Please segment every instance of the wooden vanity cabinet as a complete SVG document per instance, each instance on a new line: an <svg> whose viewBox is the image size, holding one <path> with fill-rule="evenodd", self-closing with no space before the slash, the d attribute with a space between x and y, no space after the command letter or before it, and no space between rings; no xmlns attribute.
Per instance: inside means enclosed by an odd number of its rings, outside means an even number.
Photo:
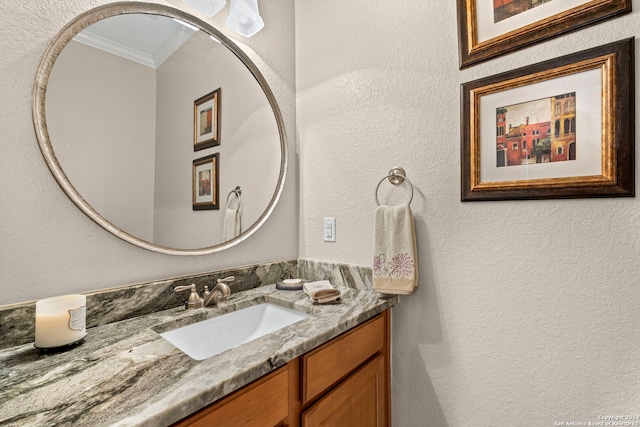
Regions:
<svg viewBox="0 0 640 427"><path fill-rule="evenodd" d="M293 427L383 427L391 425L390 397L390 310L385 310L383 313L352 329L300 357L300 412L290 410L289 424L283 424Z"/></svg>
<svg viewBox="0 0 640 427"><path fill-rule="evenodd" d="M337 337L317 348L291 361L286 365L248 385L174 425L181 427L187 426L308 427L383 427L391 425L390 400L390 309Z"/></svg>

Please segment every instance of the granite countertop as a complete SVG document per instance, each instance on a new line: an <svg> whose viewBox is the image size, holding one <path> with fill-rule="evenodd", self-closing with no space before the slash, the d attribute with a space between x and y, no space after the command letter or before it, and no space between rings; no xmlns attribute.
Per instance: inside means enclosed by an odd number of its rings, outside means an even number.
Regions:
<svg viewBox="0 0 640 427"><path fill-rule="evenodd" d="M374 292L342 287L342 304L318 306L312 304L302 291L281 291L270 285L234 294L219 306L187 311L182 307L163 311L90 329L84 343L65 352L46 354L35 349L31 343L0 351L0 425L147 426L169 425L251 382L397 303L397 297L381 298ZM309 318L258 339L202 361L193 360L163 338L158 333L262 302L270 302L311 314Z"/></svg>

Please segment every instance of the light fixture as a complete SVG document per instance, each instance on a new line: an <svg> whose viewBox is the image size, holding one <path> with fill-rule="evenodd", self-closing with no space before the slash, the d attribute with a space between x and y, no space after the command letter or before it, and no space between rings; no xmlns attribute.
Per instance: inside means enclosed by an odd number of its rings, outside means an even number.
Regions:
<svg viewBox="0 0 640 427"><path fill-rule="evenodd" d="M264 27L264 22L259 13L257 0L230 0L230 11L226 23L227 27L237 33L245 37L251 37Z"/></svg>
<svg viewBox="0 0 640 427"><path fill-rule="evenodd" d="M220 11L226 4L226 0L183 0L183 2L202 13L208 17L212 17Z"/></svg>

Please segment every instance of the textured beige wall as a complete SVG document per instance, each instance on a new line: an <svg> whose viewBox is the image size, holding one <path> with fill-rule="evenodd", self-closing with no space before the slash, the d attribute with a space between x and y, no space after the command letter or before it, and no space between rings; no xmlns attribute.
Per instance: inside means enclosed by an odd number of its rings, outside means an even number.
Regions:
<svg viewBox="0 0 640 427"><path fill-rule="evenodd" d="M301 168L301 208L300 257L372 265L374 188L392 166L404 166L417 191L412 206L416 220L421 280L416 294L403 298L393 312L393 418L396 427L553 426L555 421L597 421L597 415L640 414L640 331L638 274L640 270L640 202L635 198L576 200L460 203L459 99L460 83L640 34L640 1L632 2L637 12L462 71L458 69L455 1L411 0L400 2L327 0L323 1L296 1L296 63L298 134ZM336 216L337 243L323 243L321 231L323 216ZM400 189L392 195L398 200L405 196ZM381 199L389 186L382 186Z"/></svg>
<svg viewBox="0 0 640 427"><path fill-rule="evenodd" d="M49 133L57 158L70 181L90 205L109 221L127 232L147 241L153 241L153 223L154 193L148 189L154 189L156 120L156 73L153 69L81 43L71 42L61 53L52 70L46 94L47 124Z"/></svg>
<svg viewBox="0 0 640 427"><path fill-rule="evenodd" d="M133 246L104 231L78 210L62 192L48 170L38 148L31 120L31 91L38 64L47 45L59 30L77 14L109 1L103 0L43 0L36 2L5 0L0 3L0 92L3 100L0 104L0 252L0 304L7 304L74 292L79 292L266 261L296 258L298 249L297 164L294 140L295 136L294 11L292 2L263 2L261 12L270 25L251 39L242 39L239 44L262 70L281 107L290 139L291 155L288 181L283 196L272 217L250 240L222 253L198 257L179 257L157 254ZM223 31L228 7L211 21ZM167 3L177 7L186 7L176 0Z"/></svg>

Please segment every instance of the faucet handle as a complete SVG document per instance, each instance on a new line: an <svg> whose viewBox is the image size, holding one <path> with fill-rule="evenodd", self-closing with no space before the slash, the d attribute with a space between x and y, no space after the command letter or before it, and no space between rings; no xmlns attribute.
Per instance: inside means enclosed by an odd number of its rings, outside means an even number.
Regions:
<svg viewBox="0 0 640 427"><path fill-rule="evenodd" d="M226 282L231 282L235 280L235 276L228 276L228 277L220 279L217 279L217 283L220 284Z"/></svg>
<svg viewBox="0 0 640 427"><path fill-rule="evenodd" d="M197 292L195 283L191 285L183 286L178 286L174 288L174 292L178 292L186 290L190 290L191 291L187 301L185 301L185 309L191 309L202 308L204 305L202 299Z"/></svg>

